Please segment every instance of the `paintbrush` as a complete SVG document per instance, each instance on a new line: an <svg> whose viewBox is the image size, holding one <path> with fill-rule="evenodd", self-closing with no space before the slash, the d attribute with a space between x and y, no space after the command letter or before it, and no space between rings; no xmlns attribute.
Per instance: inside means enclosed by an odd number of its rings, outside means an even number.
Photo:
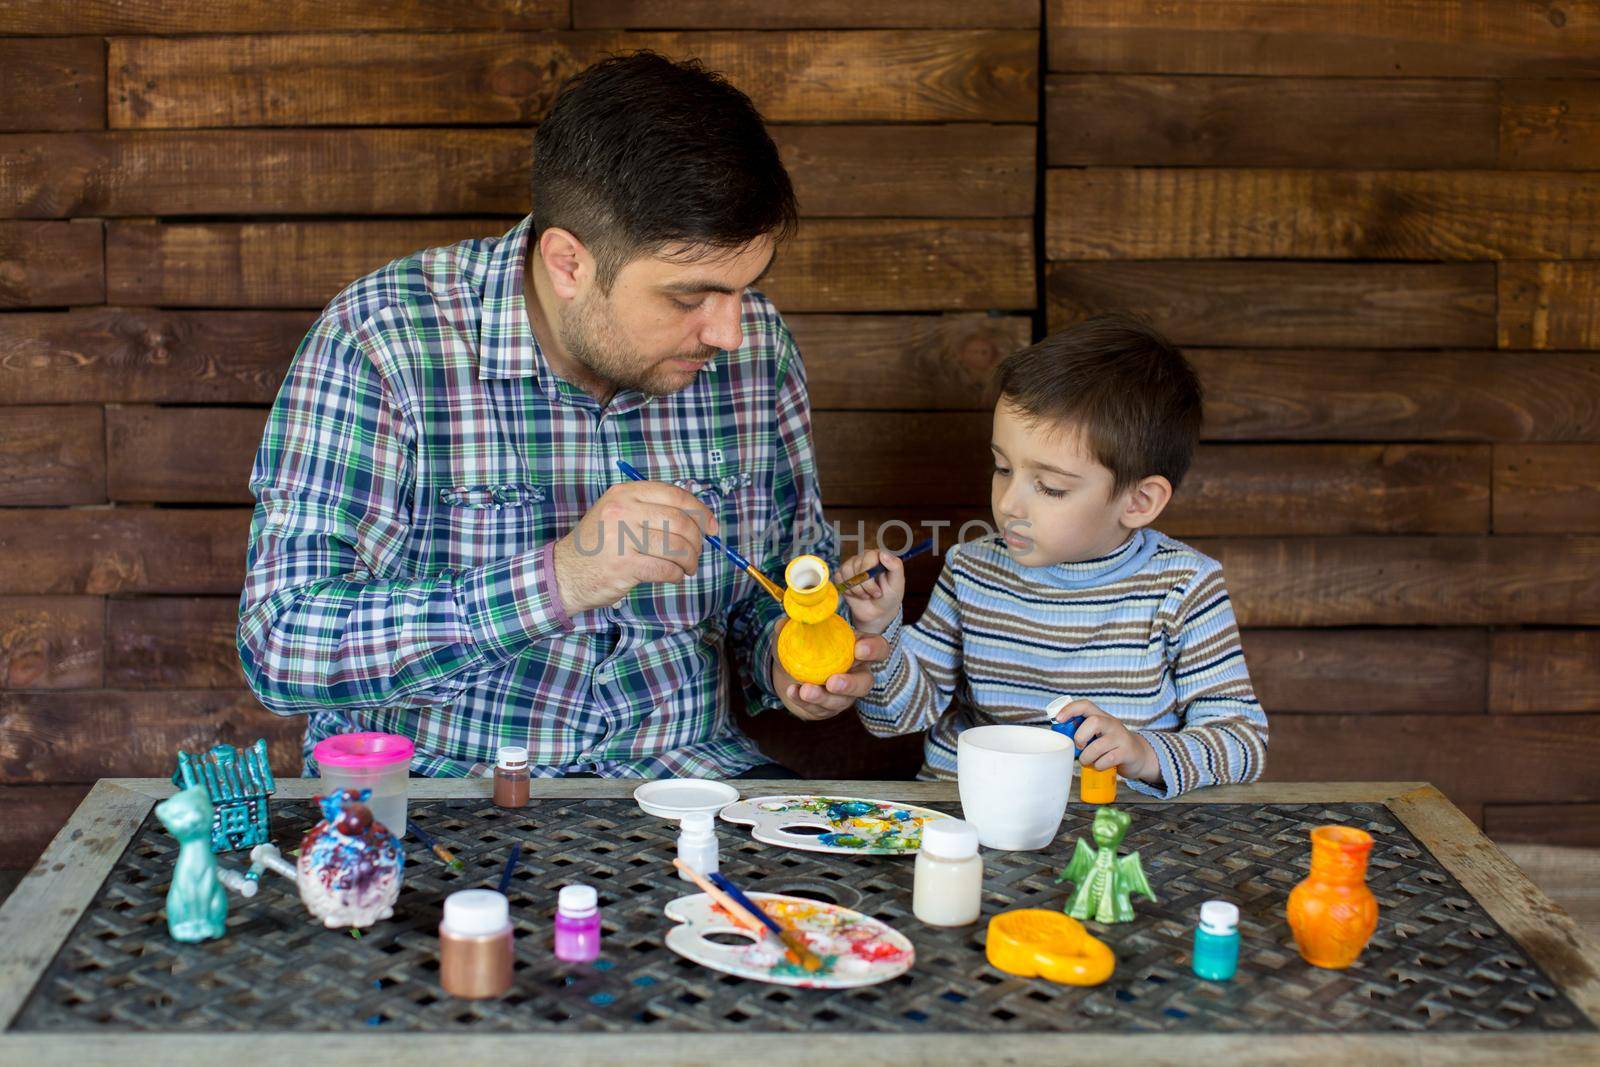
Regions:
<svg viewBox="0 0 1600 1067"><path fill-rule="evenodd" d="M711 872L708 876L712 883L722 890L738 904L747 910L776 935L782 943L798 957L799 964L808 972L814 972L822 967L823 961L809 948L801 937L782 926L720 873Z"/></svg>
<svg viewBox="0 0 1600 1067"><path fill-rule="evenodd" d="M733 563L748 574L764 589L781 603L785 591L735 550L727 545L717 536L707 533L704 539L722 552ZM622 460L617 460L616 465L623 474L633 481L647 481L648 479L630 464Z"/></svg>
<svg viewBox="0 0 1600 1067"><path fill-rule="evenodd" d="M498 892L502 895L506 895L510 886L510 883L519 861L522 848L521 843L515 843L506 863L498 885Z"/></svg>
<svg viewBox="0 0 1600 1067"><path fill-rule="evenodd" d="M673 865L682 872L704 893L733 920L734 924L753 932L760 933L765 927L756 916L748 912L719 889L709 882L682 859L674 858Z"/></svg>
<svg viewBox="0 0 1600 1067"><path fill-rule="evenodd" d="M674 859L674 865L687 873L695 883L708 895L715 905L723 911L740 927L759 936L767 934L769 927L777 931L775 924L751 902L747 900L749 907L734 900L714 885L706 881L680 859ZM796 965L801 965L803 957L787 941L783 941L779 930L780 941L785 947L785 959Z"/></svg>
<svg viewBox="0 0 1600 1067"><path fill-rule="evenodd" d="M449 850L439 843L413 821L407 819L407 829L415 836L435 855L450 868L459 871L464 869L464 864L452 854Z"/></svg>
<svg viewBox="0 0 1600 1067"><path fill-rule="evenodd" d="M885 573L886 569L881 563L875 565L864 572L836 585L841 592L847 592L851 589ZM931 538L913 545L897 558L903 561L921 555L933 548L934 542Z"/></svg>

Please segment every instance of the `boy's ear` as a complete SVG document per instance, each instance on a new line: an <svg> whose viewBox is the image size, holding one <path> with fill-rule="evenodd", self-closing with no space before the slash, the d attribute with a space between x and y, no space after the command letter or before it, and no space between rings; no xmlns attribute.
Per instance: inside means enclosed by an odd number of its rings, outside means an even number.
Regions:
<svg viewBox="0 0 1600 1067"><path fill-rule="evenodd" d="M579 239L571 232L558 227L548 227L539 237L536 253L545 268L553 290L560 299L571 300L578 295L585 281L593 277L594 269L593 257Z"/></svg>
<svg viewBox="0 0 1600 1067"><path fill-rule="evenodd" d="M1154 522L1161 514L1171 499L1174 491L1170 482L1163 476L1156 475L1144 478L1128 492L1120 519L1121 524L1128 529L1142 528Z"/></svg>

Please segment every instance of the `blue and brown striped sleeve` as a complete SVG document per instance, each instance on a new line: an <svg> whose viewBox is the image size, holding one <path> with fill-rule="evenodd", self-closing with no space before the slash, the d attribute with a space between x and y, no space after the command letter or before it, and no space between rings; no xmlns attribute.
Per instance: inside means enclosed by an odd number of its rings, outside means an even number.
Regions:
<svg viewBox="0 0 1600 1067"><path fill-rule="evenodd" d="M883 633L891 648L890 656L875 672L875 685L866 697L857 701L856 708L866 730L877 736L892 736L925 730L933 724L950 703L962 671L962 642L954 557L960 546L951 550L925 610L915 625L905 627L899 614Z"/></svg>
<svg viewBox="0 0 1600 1067"><path fill-rule="evenodd" d="M1179 593L1169 640L1169 659L1181 725L1175 730L1146 729L1137 731L1152 744L1161 766L1162 782L1156 785L1132 781L1129 786L1141 792L1170 798L1203 786L1256 781L1265 769L1268 722L1250 681L1234 611L1224 583L1221 565L1202 556L1203 564Z"/></svg>

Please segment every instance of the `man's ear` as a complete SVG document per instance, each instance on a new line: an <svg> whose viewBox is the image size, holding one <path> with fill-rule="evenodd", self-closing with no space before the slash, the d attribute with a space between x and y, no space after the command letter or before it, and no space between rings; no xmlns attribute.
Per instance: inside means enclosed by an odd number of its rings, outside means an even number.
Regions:
<svg viewBox="0 0 1600 1067"><path fill-rule="evenodd" d="M1157 475L1144 478L1129 491L1120 519L1121 524L1128 529L1135 529L1147 526L1158 518L1169 502L1174 492L1171 484L1165 477Z"/></svg>
<svg viewBox="0 0 1600 1067"><path fill-rule="evenodd" d="M593 278L595 269L593 257L580 240L569 231L551 226L541 233L538 242L538 253L554 292L563 300L573 300Z"/></svg>

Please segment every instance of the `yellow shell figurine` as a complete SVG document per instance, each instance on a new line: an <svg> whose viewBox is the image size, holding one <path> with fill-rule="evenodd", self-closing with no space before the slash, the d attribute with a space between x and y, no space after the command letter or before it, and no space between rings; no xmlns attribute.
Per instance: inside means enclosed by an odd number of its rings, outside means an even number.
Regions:
<svg viewBox="0 0 1600 1067"><path fill-rule="evenodd" d="M1023 977L1039 977L1058 983L1082 986L1099 985L1111 977L1115 964L1114 955L1106 944L1091 936L1080 922L1060 912L1037 909L1019 909L998 914L991 919L986 938L986 958L998 969Z"/></svg>
<svg viewBox="0 0 1600 1067"><path fill-rule="evenodd" d="M832 675L849 671L854 662L855 635L848 623L837 613L839 594L831 580L828 564L815 555L804 555L791 560L785 571L786 591L783 598L783 606L789 620L780 631L777 642L777 656L782 667L799 682L821 685Z"/></svg>

